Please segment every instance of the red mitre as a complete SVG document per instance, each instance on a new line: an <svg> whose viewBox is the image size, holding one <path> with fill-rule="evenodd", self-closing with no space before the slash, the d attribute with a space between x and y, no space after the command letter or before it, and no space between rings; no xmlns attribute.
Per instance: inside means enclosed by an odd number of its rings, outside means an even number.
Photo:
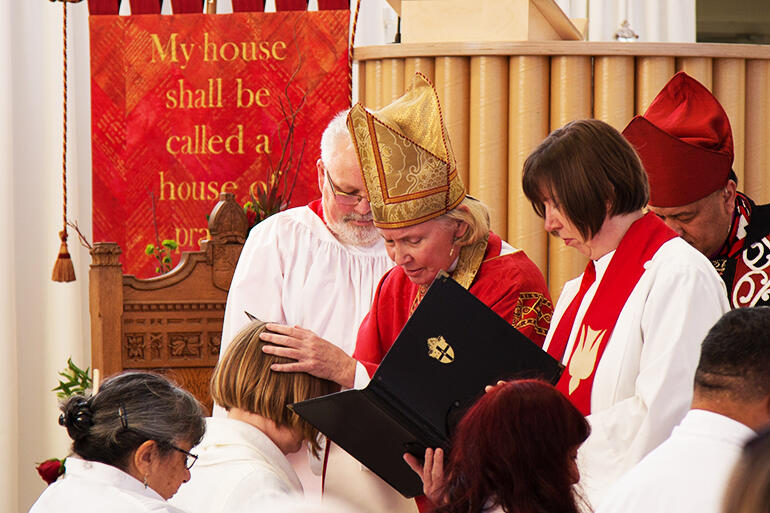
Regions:
<svg viewBox="0 0 770 513"><path fill-rule="evenodd" d="M712 193L725 185L730 173L734 156L732 135L729 120L723 108L707 88L683 72L678 72L664 87L650 105L643 116L635 116L624 130L623 135L636 149L648 175L650 186L650 205L657 207L676 207L694 202Z"/></svg>

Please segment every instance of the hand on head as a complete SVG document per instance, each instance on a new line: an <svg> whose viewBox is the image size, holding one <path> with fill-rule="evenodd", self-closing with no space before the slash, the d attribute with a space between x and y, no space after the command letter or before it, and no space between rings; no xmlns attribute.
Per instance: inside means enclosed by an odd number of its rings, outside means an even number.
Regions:
<svg viewBox="0 0 770 513"><path fill-rule="evenodd" d="M295 362L282 364L272 364L271 370L281 372L305 372L314 376L336 382L344 387L352 388L354 383L356 362L340 348L311 331L298 326L291 327L284 325L271 323L266 326L269 331L262 332L260 339L271 344L263 346L263 352L295 360Z"/></svg>

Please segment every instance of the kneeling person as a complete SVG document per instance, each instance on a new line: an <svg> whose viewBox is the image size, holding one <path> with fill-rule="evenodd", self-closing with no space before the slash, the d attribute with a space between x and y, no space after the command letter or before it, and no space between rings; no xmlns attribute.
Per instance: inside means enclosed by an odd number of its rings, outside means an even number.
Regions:
<svg viewBox="0 0 770 513"><path fill-rule="evenodd" d="M298 451L306 440L316 453L319 449L316 430L287 408L287 404L334 392L338 388L334 383L302 373L282 373L270 371L270 366L275 363L286 363L288 359L267 354L261 350L265 343L258 338L265 330L265 323L253 321L237 334L218 363L211 380L211 393L214 401L227 411L227 418L207 418L207 433L196 450L199 458L189 483L173 498L176 505L191 513L211 513L237 511L258 511L258 506L267 501L285 496L302 494L302 485L285 455Z"/></svg>

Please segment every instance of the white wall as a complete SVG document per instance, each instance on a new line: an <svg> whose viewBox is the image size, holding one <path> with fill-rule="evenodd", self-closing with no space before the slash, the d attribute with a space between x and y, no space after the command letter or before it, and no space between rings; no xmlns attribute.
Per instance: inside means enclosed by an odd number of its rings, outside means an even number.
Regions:
<svg viewBox="0 0 770 513"><path fill-rule="evenodd" d="M64 367L69 356L82 364L88 363L87 267L89 254L78 245L76 237L70 237L70 248L79 281L67 284L51 282L51 272L59 247L58 232L61 228L61 80L62 4L37 1L14 2L2 0L3 43L0 47L0 72L4 94L0 95L3 113L0 129L0 146L3 150L0 171L4 245L0 251L1 308L0 375L4 385L0 421L0 443L13 445L4 448L5 463L0 471L0 511L26 511L45 486L34 470L35 463L54 456L63 457L68 450L68 437L57 424L58 411L55 396L50 390L57 384L57 372ZM90 232L90 127L86 4L70 4L71 67L70 196L70 216Z"/></svg>

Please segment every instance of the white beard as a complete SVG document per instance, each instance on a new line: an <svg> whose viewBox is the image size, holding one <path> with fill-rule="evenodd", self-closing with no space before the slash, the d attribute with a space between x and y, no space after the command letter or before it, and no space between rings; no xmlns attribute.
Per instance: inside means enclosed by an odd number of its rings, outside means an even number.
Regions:
<svg viewBox="0 0 770 513"><path fill-rule="evenodd" d="M354 225L353 221L371 220L371 213L367 215L361 215L352 213L344 215L340 221L332 221L327 215L324 208L324 217L328 227L333 234L343 243L355 246L366 247L372 246L380 237L378 230L373 225L367 226Z"/></svg>

